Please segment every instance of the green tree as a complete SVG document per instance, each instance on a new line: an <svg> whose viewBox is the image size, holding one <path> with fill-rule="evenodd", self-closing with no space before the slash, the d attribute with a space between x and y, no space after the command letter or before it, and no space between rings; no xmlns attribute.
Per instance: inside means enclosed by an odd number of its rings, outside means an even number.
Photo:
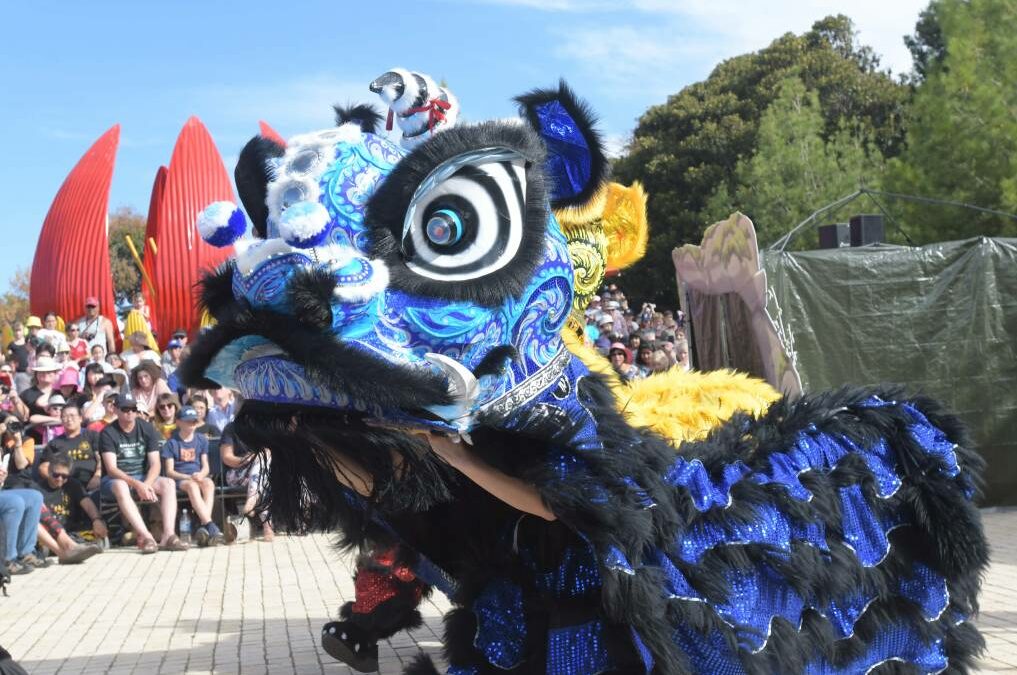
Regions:
<svg viewBox="0 0 1017 675"><path fill-rule="evenodd" d="M754 221L761 246L771 243L818 208L864 186L875 187L883 168L882 155L870 143L843 127L827 140L823 139L824 121L817 92L808 90L798 77L789 77L779 84L777 98L761 117L755 154L739 161L734 172L734 192L723 182L708 201L702 213L707 223L722 220L735 210L742 211ZM792 246L798 248L815 246L814 227L794 239ZM837 212L830 212L825 219L836 218Z"/></svg>
<svg viewBox="0 0 1017 675"><path fill-rule="evenodd" d="M1012 29L1017 22L1017 0L939 0L931 5L941 29L944 47L942 61L932 60L923 83L917 88L910 114L906 151L889 165L886 185L893 191L952 200L1012 213L1017 212L1017 33ZM946 207L898 203L893 205L916 240L923 242L965 238L978 235L1017 236L1017 221L1006 217Z"/></svg>
<svg viewBox="0 0 1017 675"><path fill-rule="evenodd" d="M882 154L892 156L899 152L903 138L902 120L911 89L880 69L873 50L857 44L851 20L841 15L820 20L805 35L785 34L760 51L735 57L719 64L705 81L693 84L642 114L626 155L614 162L614 175L620 182L642 181L649 195L648 212L652 232L645 259L624 274L626 288L634 297L674 305L676 294L670 250L681 243L698 243L708 220L703 212L712 196L725 188L731 196L738 190L734 177L739 160L755 155L761 117L776 97L780 83L790 76L797 76L809 90L817 93L823 120L822 136L825 141L844 131L847 120L854 126L849 130L862 137L869 135Z"/></svg>
<svg viewBox="0 0 1017 675"><path fill-rule="evenodd" d="M31 274L29 268L22 267L16 270L10 279L8 285L8 290L0 296L0 325L5 322L11 324L19 320L24 321L29 314L29 291Z"/></svg>
<svg viewBox="0 0 1017 675"><path fill-rule="evenodd" d="M111 271L114 284L114 292L118 301L129 299L141 288L141 275L126 243L126 235L130 236L138 250L139 255L143 255L143 250L146 220L142 214L130 207L123 206L110 213L108 234Z"/></svg>
<svg viewBox="0 0 1017 675"><path fill-rule="evenodd" d="M921 12L913 34L904 37L904 41L913 58L913 81L919 83L924 80L930 70L937 65L941 64L946 54L946 45L943 37L939 14L939 0L933 0L928 7Z"/></svg>

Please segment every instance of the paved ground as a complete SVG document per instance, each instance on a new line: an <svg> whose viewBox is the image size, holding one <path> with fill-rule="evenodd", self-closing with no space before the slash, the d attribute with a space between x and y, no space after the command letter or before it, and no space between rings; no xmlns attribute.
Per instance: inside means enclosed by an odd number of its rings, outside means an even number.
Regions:
<svg viewBox="0 0 1017 675"><path fill-rule="evenodd" d="M9 599L0 597L0 642L18 658L32 675L92 673L245 673L353 673L338 665L319 648L319 630L341 603L353 596L348 562L337 560L325 536L279 537L272 543L254 542L219 548L143 556L128 550L113 550L78 567L55 567L14 579ZM1017 672L1017 510L986 512L985 522L993 547L993 564L985 580L980 624L989 645L982 672ZM421 650L437 655L441 614L448 605L438 593L423 609L427 625L412 633L399 635L381 650L381 674L400 673L402 663Z"/></svg>

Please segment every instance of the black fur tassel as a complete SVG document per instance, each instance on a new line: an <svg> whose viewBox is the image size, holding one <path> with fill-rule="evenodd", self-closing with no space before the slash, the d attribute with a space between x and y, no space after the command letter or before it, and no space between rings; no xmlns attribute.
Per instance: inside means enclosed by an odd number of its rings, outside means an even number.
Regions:
<svg viewBox="0 0 1017 675"><path fill-rule="evenodd" d="M252 230L255 236L264 239L267 235L268 208L266 203L267 187L273 176L268 162L269 158L281 157L285 152L285 148L274 141L261 136L254 136L241 151L234 172L235 181L240 199L252 223Z"/></svg>
<svg viewBox="0 0 1017 675"><path fill-rule="evenodd" d="M333 106L335 113L335 121L337 126L352 122L358 124L364 133L377 133L381 128L383 117L374 107L368 104L348 104L344 106L337 104Z"/></svg>

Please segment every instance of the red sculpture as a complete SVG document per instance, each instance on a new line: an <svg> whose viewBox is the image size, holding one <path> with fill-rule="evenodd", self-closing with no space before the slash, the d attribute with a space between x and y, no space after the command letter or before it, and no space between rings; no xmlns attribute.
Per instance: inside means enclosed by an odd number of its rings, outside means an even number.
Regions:
<svg viewBox="0 0 1017 675"><path fill-rule="evenodd" d="M183 328L193 337L201 323L194 288L203 269L215 266L233 254L233 247L215 248L205 243L195 231L195 220L204 207L215 201L234 200L231 180L209 133L197 117L191 117L184 126L177 140L168 169L161 197L156 205L154 222L150 215L149 226L154 225L157 253L152 256L150 250L145 258L151 260L150 275L156 289L152 312L162 329L158 338L163 347L168 340L170 332L177 328ZM157 176L156 189L160 186Z"/></svg>
<svg viewBox="0 0 1017 675"><path fill-rule="evenodd" d="M108 247L107 224L109 193L121 127L114 125L91 146L67 177L52 203L43 225L32 266L30 305L32 313L39 316L53 310L68 321L83 315L85 297L94 295L100 299L102 313L111 316L115 305Z"/></svg>

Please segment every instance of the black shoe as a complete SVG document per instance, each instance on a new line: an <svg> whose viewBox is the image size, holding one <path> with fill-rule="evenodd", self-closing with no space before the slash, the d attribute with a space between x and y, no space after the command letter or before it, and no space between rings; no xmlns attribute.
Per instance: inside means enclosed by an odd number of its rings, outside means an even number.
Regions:
<svg viewBox="0 0 1017 675"><path fill-rule="evenodd" d="M208 531L205 527L199 527L194 533L193 537L196 544L200 547L205 547L209 545L210 539L210 535Z"/></svg>
<svg viewBox="0 0 1017 675"><path fill-rule="evenodd" d="M378 659L378 646L376 642L368 644L354 640L347 631L349 627L348 621L326 623L322 630L322 647L334 658L348 665L356 671L365 673L376 672L379 666Z"/></svg>
<svg viewBox="0 0 1017 675"><path fill-rule="evenodd" d="M35 569L34 567L27 565L17 560L12 560L3 564L3 570L10 576L22 575L30 573Z"/></svg>

